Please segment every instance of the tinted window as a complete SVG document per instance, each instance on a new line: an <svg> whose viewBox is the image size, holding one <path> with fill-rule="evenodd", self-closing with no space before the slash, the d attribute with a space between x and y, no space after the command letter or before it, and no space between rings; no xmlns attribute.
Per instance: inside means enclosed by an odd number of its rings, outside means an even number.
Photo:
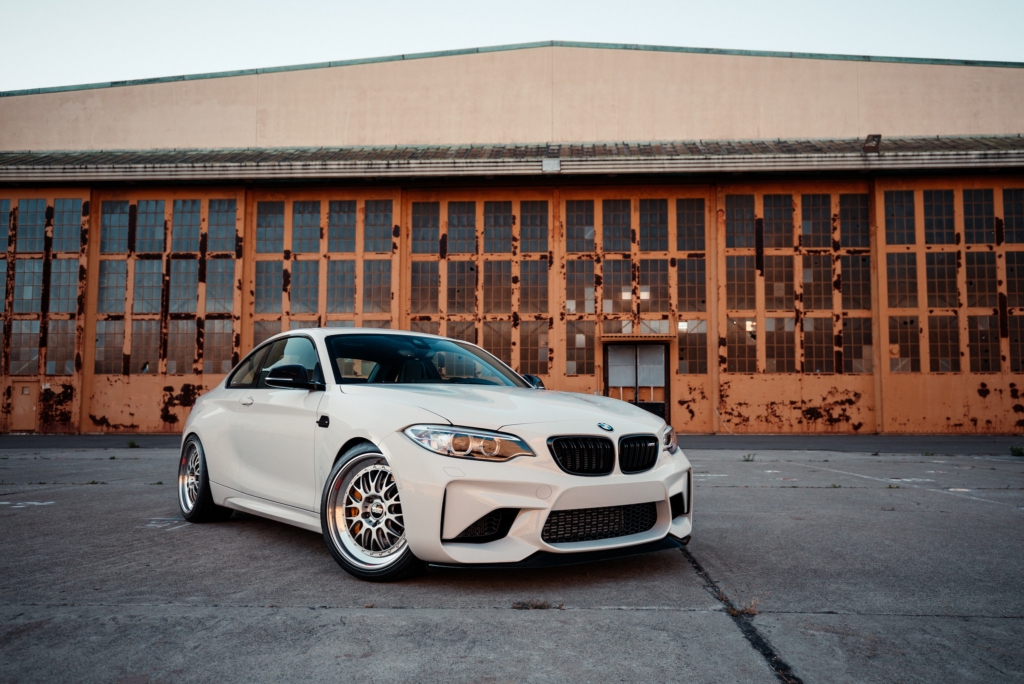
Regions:
<svg viewBox="0 0 1024 684"><path fill-rule="evenodd" d="M351 334L327 338L337 383L343 384L362 383L378 384L385 383L413 384L428 383L451 383L525 387L524 381L486 352L453 340L397 335Z"/></svg>
<svg viewBox="0 0 1024 684"><path fill-rule="evenodd" d="M228 387L249 387L254 384L260 364L267 351L268 347L265 346L250 354L240 365L238 369L231 377L228 383Z"/></svg>
<svg viewBox="0 0 1024 684"><path fill-rule="evenodd" d="M308 338L302 337L290 337L275 341L272 345L260 372L259 388L266 387L265 380L269 372L276 366L291 365L302 365L307 369L308 379L314 382L320 381L321 376L318 358L314 346Z"/></svg>

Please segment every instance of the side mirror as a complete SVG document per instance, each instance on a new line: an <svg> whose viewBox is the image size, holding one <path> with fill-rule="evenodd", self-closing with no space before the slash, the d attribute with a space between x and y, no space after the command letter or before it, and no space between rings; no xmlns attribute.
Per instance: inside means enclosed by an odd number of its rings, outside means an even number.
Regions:
<svg viewBox="0 0 1024 684"><path fill-rule="evenodd" d="M543 381L538 377L534 375L527 375L522 376L533 388L542 390L546 388L545 387Z"/></svg>
<svg viewBox="0 0 1024 684"><path fill-rule="evenodd" d="M291 364L273 367L264 381L268 387L286 389L325 390L324 384L309 381L307 368L299 364Z"/></svg>

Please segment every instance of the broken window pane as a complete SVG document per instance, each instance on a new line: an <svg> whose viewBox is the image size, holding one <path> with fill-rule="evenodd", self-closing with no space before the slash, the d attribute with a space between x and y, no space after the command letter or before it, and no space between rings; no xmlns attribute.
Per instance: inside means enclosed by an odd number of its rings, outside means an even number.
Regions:
<svg viewBox="0 0 1024 684"><path fill-rule="evenodd" d="M755 248L755 213L754 195L726 195L726 248Z"/></svg>
<svg viewBox="0 0 1024 684"><path fill-rule="evenodd" d="M234 281L234 259L209 259L206 263L206 313L229 313L233 311L234 295L233 291Z"/></svg>
<svg viewBox="0 0 1024 684"><path fill-rule="evenodd" d="M392 200L367 200L365 203L364 252L392 252Z"/></svg>
<svg viewBox="0 0 1024 684"><path fill-rule="evenodd" d="M512 227L514 219L512 212L512 202L500 202L486 201L484 205L484 253L512 253Z"/></svg>
<svg viewBox="0 0 1024 684"><path fill-rule="evenodd" d="M447 288L447 314L476 313L476 304L477 268L475 262L465 261L452 261L448 263Z"/></svg>
<svg viewBox="0 0 1024 684"><path fill-rule="evenodd" d="M271 337L281 332L281 320L275 320L273 321L254 321L254 347L260 344Z"/></svg>
<svg viewBox="0 0 1024 684"><path fill-rule="evenodd" d="M124 327L124 321L96 321L96 336L94 370L95 374L121 374L123 366ZM109 263L125 263L123 262L105 262Z"/></svg>
<svg viewBox="0 0 1024 684"><path fill-rule="evenodd" d="M435 254L439 252L440 202L412 202L412 223L411 244L412 254Z"/></svg>
<svg viewBox="0 0 1024 684"><path fill-rule="evenodd" d="M101 260L99 264L97 313L124 314L127 273L126 261L121 260Z"/></svg>
<svg viewBox="0 0 1024 684"><path fill-rule="evenodd" d="M751 310L756 309L755 258L752 254L747 256L726 256L726 292L727 308L734 310Z"/></svg>
<svg viewBox="0 0 1024 684"><path fill-rule="evenodd" d="M804 310L832 310L832 257L827 255L803 255L803 298Z"/></svg>
<svg viewBox="0 0 1024 684"><path fill-rule="evenodd" d="M356 201L331 201L329 205L328 238L328 252L355 252L356 212Z"/></svg>
<svg viewBox="0 0 1024 684"><path fill-rule="evenodd" d="M79 252L81 243L81 225L82 199L57 199L55 205L52 251L57 252Z"/></svg>
<svg viewBox="0 0 1024 684"><path fill-rule="evenodd" d="M539 260L524 260L520 262L520 312L525 313L548 313L548 272L549 262L545 259Z"/></svg>
<svg viewBox="0 0 1024 684"><path fill-rule="evenodd" d="M764 195L763 200L764 213L763 228L764 247L775 248L788 248L793 246L793 211L791 195Z"/></svg>
<svg viewBox="0 0 1024 684"><path fill-rule="evenodd" d="M511 313L512 278L512 263L508 261L486 261L484 265L484 272L483 313Z"/></svg>
<svg viewBox="0 0 1024 684"><path fill-rule="evenodd" d="M920 372L920 330L917 316L889 316L890 372Z"/></svg>
<svg viewBox="0 0 1024 684"><path fill-rule="evenodd" d="M101 242L100 249L101 253L127 253L128 226L129 220L129 201L103 201L101 216Z"/></svg>
<svg viewBox="0 0 1024 684"><path fill-rule="evenodd" d="M41 300L43 265L43 259L16 259L15 264L15 269L13 313L33 313L41 311Z"/></svg>
<svg viewBox="0 0 1024 684"><path fill-rule="evenodd" d="M916 308L918 304L918 295L916 261L916 253L891 253L886 255L887 273L888 307L893 308Z"/></svg>
<svg viewBox="0 0 1024 684"><path fill-rule="evenodd" d="M669 285L669 260L659 259L657 260L640 260L639 286L640 308L641 313L669 312L670 308Z"/></svg>
<svg viewBox="0 0 1024 684"><path fill-rule="evenodd" d="M447 242L449 254L476 254L477 246L475 230L475 220L476 216L475 202L448 202L448 233Z"/></svg>
<svg viewBox="0 0 1024 684"><path fill-rule="evenodd" d="M629 252L631 236L631 200L603 200L602 204L603 212L602 243L604 252Z"/></svg>
<svg viewBox="0 0 1024 684"><path fill-rule="evenodd" d="M208 241L207 248L208 252L235 252L237 215L236 208L236 199L223 199L221 200L209 200Z"/></svg>
<svg viewBox="0 0 1024 684"><path fill-rule="evenodd" d="M916 243L914 193L913 191L885 191L884 195L885 207L885 218L886 244L893 245L911 245Z"/></svg>
<svg viewBox="0 0 1024 684"><path fill-rule="evenodd" d="M283 253L284 239L284 202L257 202L256 249L256 253Z"/></svg>
<svg viewBox="0 0 1024 684"><path fill-rule="evenodd" d="M840 199L840 238L842 247L870 247L869 199L867 194L841 194Z"/></svg>
<svg viewBox="0 0 1024 684"><path fill-rule="evenodd" d="M873 373L872 318L843 318L843 361L845 373Z"/></svg>
<svg viewBox="0 0 1024 684"><path fill-rule="evenodd" d="M353 313L355 308L355 262L350 260L338 261L332 260L327 262L327 313Z"/></svg>
<svg viewBox="0 0 1024 684"><path fill-rule="evenodd" d="M1003 193L1004 209L1004 239L1005 243L1018 244L1024 243L1024 189L1004 189Z"/></svg>
<svg viewBox="0 0 1024 684"><path fill-rule="evenodd" d="M439 296L439 264L435 261L413 261L411 265L411 313L437 313Z"/></svg>
<svg viewBox="0 0 1024 684"><path fill-rule="evenodd" d="M520 205L521 216L520 221L520 229L521 233L520 240L522 253L543 253L548 251L548 201L522 201Z"/></svg>
<svg viewBox="0 0 1024 684"><path fill-rule="evenodd" d="M171 252L199 251L201 216L201 200L174 200L172 240Z"/></svg>
<svg viewBox="0 0 1024 684"><path fill-rule="evenodd" d="M300 260L292 262L292 268L290 290L290 310L291 314L312 313L318 313L319 277L320 260Z"/></svg>
<svg viewBox="0 0 1024 684"><path fill-rule="evenodd" d="M795 321L793 317L775 318L765 318L766 368L767 373L791 373L796 372L795 343Z"/></svg>
<svg viewBox="0 0 1024 684"><path fill-rule="evenodd" d="M856 255L854 256L841 256L841 270L842 308L848 310L853 309L868 310L872 309L871 290L870 255Z"/></svg>
<svg viewBox="0 0 1024 684"><path fill-rule="evenodd" d="M363 313L382 313L391 311L391 260L365 260L364 264L363 293Z"/></svg>
<svg viewBox="0 0 1024 684"><path fill-rule="evenodd" d="M570 314L595 313L595 293L594 262L590 260L566 260L566 312Z"/></svg>
<svg viewBox="0 0 1024 684"><path fill-rule="evenodd" d="M727 323L726 349L727 357L726 372L757 373L756 318L728 318Z"/></svg>
<svg viewBox="0 0 1024 684"><path fill-rule="evenodd" d="M135 251L139 253L160 253L164 252L165 230L165 205L164 200L140 200L137 204L137 213Z"/></svg>
<svg viewBox="0 0 1024 684"><path fill-rule="evenodd" d="M507 364L511 364L512 349L511 332L511 321L484 321L483 326L483 348Z"/></svg>
<svg viewBox="0 0 1024 684"><path fill-rule="evenodd" d="M566 375L592 375L594 371L594 321L567 321L566 356Z"/></svg>
<svg viewBox="0 0 1024 684"><path fill-rule="evenodd" d="M548 345L549 325L548 321L523 321L520 325L520 361L521 369L524 374L539 375L548 375L549 350Z"/></svg>
<svg viewBox="0 0 1024 684"><path fill-rule="evenodd" d="M170 320L168 330L167 363L167 374L182 374L192 372L196 346L196 320Z"/></svg>
<svg viewBox="0 0 1024 684"><path fill-rule="evenodd" d="M16 249L19 253L32 252L42 252L44 248L46 204L45 199L19 200L18 213L18 224Z"/></svg>
<svg viewBox="0 0 1024 684"><path fill-rule="evenodd" d="M603 268L603 313L628 313L632 311L632 266L630 260L605 260Z"/></svg>
<svg viewBox="0 0 1024 684"><path fill-rule="evenodd" d="M282 309L283 267L283 261L256 261L255 266L255 313L281 313Z"/></svg>
<svg viewBox="0 0 1024 684"><path fill-rule="evenodd" d="M639 208L640 216L640 224L639 247L641 251L668 251L668 199L641 199Z"/></svg>
<svg viewBox="0 0 1024 684"><path fill-rule="evenodd" d="M73 375L75 371L75 353L76 325L74 320L50 320L47 325L46 375Z"/></svg>
<svg viewBox="0 0 1024 684"><path fill-rule="evenodd" d="M49 313L73 313L77 311L78 280L78 259L52 259L51 264L49 299Z"/></svg>
<svg viewBox="0 0 1024 684"><path fill-rule="evenodd" d="M967 307L998 307L998 294L996 264L996 254L992 252L966 252L966 275Z"/></svg>
<svg viewBox="0 0 1024 684"><path fill-rule="evenodd" d="M131 375L148 374L157 374L159 370L160 320L133 320L130 359L130 371Z"/></svg>
<svg viewBox="0 0 1024 684"><path fill-rule="evenodd" d="M926 253L926 277L927 299L929 307L949 308L958 307L956 254L951 252Z"/></svg>
<svg viewBox="0 0 1024 684"><path fill-rule="evenodd" d="M792 267L793 257L789 255L765 255L764 260L765 298L765 310L792 310L794 306L794 283Z"/></svg>
<svg viewBox="0 0 1024 684"><path fill-rule="evenodd" d="M192 259L172 259L170 265L169 313L195 313L197 308L198 270L198 260Z"/></svg>
<svg viewBox="0 0 1024 684"><path fill-rule="evenodd" d="M999 321L997 316L968 316L968 343L970 358L970 372L999 372L1001 367L1000 358L999 327Z"/></svg>
<svg viewBox="0 0 1024 684"><path fill-rule="evenodd" d="M685 320L677 323L679 374L707 374L707 322L703 320Z"/></svg>
<svg viewBox="0 0 1024 684"><path fill-rule="evenodd" d="M928 316L928 325L930 360L930 372L960 372L959 324L957 316Z"/></svg>
<svg viewBox="0 0 1024 684"><path fill-rule="evenodd" d="M925 244L955 244L954 204L954 194L952 190L925 190L923 194L924 207L925 239Z"/></svg>
<svg viewBox="0 0 1024 684"><path fill-rule="evenodd" d="M965 242L969 244L991 244L995 242L994 221L994 198L992 189L964 189L963 193Z"/></svg>
<svg viewBox="0 0 1024 684"><path fill-rule="evenodd" d="M292 253L318 253L320 249L320 201L294 201L293 206L292 233Z"/></svg>
<svg viewBox="0 0 1024 684"><path fill-rule="evenodd" d="M834 373L833 322L831 318L804 318L803 323L804 346L805 352L804 373Z"/></svg>
<svg viewBox="0 0 1024 684"><path fill-rule="evenodd" d="M694 199L677 199L677 251L705 251L705 203L703 197Z"/></svg>
<svg viewBox="0 0 1024 684"><path fill-rule="evenodd" d="M39 340L40 322L36 320L29 321L25 320L13 320L11 326L10 375L36 375L39 371Z"/></svg>
<svg viewBox="0 0 1024 684"><path fill-rule="evenodd" d="M594 200L566 200L566 252L573 252L588 253L594 251Z"/></svg>
<svg viewBox="0 0 1024 684"><path fill-rule="evenodd" d="M705 259L701 258L679 259L677 265L678 310L688 312L706 312L706 272Z"/></svg>

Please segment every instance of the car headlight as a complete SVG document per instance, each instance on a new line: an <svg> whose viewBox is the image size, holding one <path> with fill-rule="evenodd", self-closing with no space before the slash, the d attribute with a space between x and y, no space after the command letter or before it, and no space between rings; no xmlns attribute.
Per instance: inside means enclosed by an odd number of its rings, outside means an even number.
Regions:
<svg viewBox="0 0 1024 684"><path fill-rule="evenodd" d="M670 453L675 453L678 447L676 432L672 426L667 426L662 433L662 443L664 450Z"/></svg>
<svg viewBox="0 0 1024 684"><path fill-rule="evenodd" d="M517 437L513 435L474 429L425 425L414 425L404 430L404 434L416 443L426 449L445 456L490 461L506 461L519 456L536 456L527 444Z"/></svg>

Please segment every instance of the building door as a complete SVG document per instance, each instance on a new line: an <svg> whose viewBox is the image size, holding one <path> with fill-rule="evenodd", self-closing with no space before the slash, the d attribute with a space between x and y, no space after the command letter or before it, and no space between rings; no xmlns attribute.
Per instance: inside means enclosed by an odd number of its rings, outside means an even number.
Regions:
<svg viewBox="0 0 1024 684"><path fill-rule="evenodd" d="M660 343L642 343L640 344L609 344L605 346L605 365L606 373L605 394L634 404L662 418L666 418L668 401L666 375L667 345Z"/></svg>
<svg viewBox="0 0 1024 684"><path fill-rule="evenodd" d="M12 386L12 414L11 431L34 431L36 427L36 420L39 386L38 382L25 382L13 381Z"/></svg>

